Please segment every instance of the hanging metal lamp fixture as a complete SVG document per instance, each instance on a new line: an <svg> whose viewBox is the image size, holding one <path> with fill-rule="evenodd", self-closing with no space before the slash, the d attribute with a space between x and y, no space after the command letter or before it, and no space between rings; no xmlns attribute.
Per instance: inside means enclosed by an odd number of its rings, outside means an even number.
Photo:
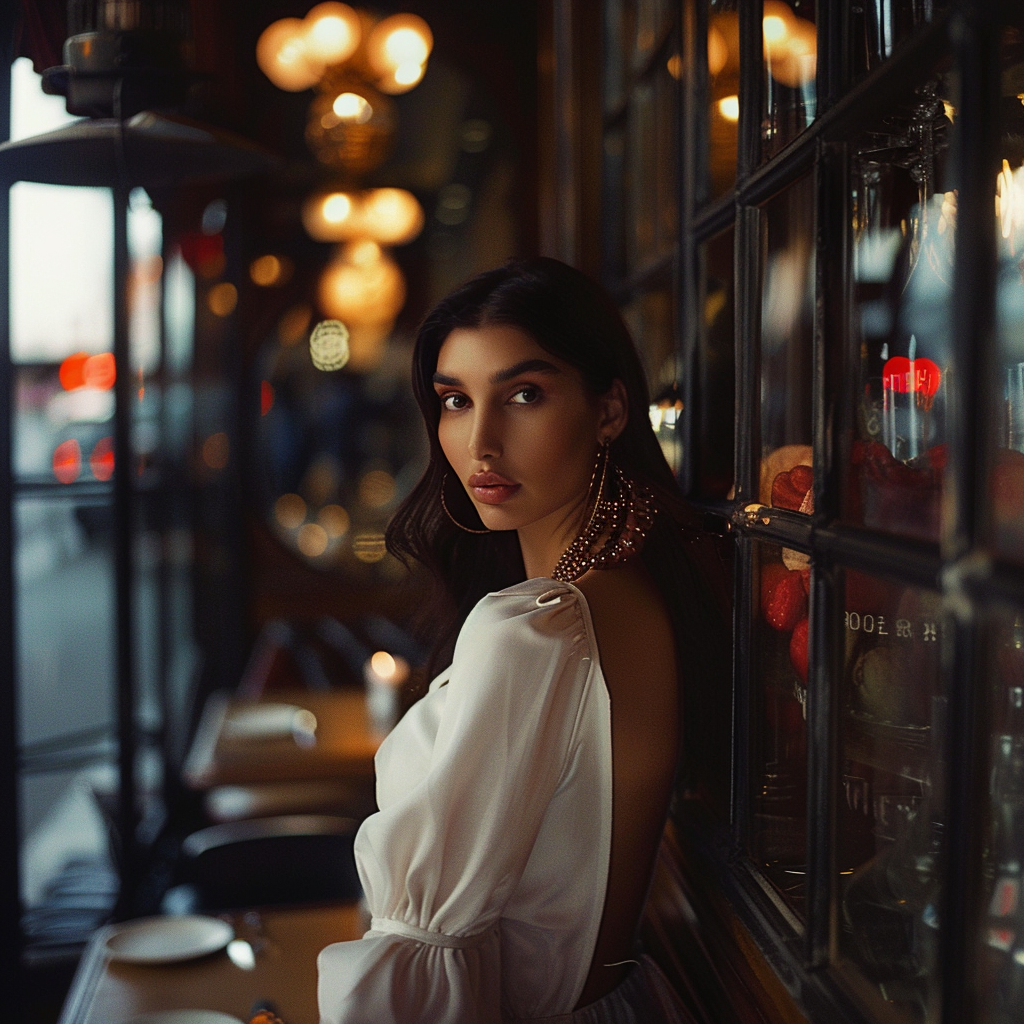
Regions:
<svg viewBox="0 0 1024 1024"><path fill-rule="evenodd" d="M15 182L110 187L113 195L113 354L117 371L115 385L113 498L115 531L116 687L117 691L119 872L121 878L119 916L129 914L140 879L141 859L137 836L139 809L136 776L137 755L134 580L133 534L137 500L132 474L132 401L135 384L126 369L130 366L128 284L130 263L127 224L130 191L134 188L160 189L202 181L220 181L269 171L279 160L247 141L219 129L164 112L183 103L193 77L185 59L188 25L188 0L68 0L70 36L64 44L64 64L44 73L45 90L66 97L68 111L84 119L53 132L0 144L0 186L9 189Z"/></svg>
<svg viewBox="0 0 1024 1024"><path fill-rule="evenodd" d="M278 162L273 155L234 134L165 111L182 106L194 77L185 60L188 25L188 3L178 0L68 0L69 37L63 45L64 64L43 72L44 92L65 96L68 111L86 119L49 133L0 145L0 177L8 181L23 180L54 184L159 188L205 180L221 180L268 171Z"/></svg>

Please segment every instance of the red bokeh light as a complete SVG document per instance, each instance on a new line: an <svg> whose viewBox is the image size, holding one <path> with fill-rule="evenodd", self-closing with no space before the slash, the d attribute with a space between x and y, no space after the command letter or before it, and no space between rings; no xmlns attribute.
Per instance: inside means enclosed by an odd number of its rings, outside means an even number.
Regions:
<svg viewBox="0 0 1024 1024"><path fill-rule="evenodd" d="M65 390L72 391L85 385L84 367L90 356L85 352L77 352L64 359L59 370L60 383Z"/></svg>
<svg viewBox="0 0 1024 1024"><path fill-rule="evenodd" d="M82 463L80 446L76 439L68 439L57 446L53 455L53 471L57 480L65 485L75 482L80 475Z"/></svg>
<svg viewBox="0 0 1024 1024"><path fill-rule="evenodd" d="M101 390L110 390L114 385L116 378L116 370L114 357L112 353L102 353L92 356L87 359L83 367L83 376L85 385Z"/></svg>
<svg viewBox="0 0 1024 1024"><path fill-rule="evenodd" d="M261 415L266 415L273 406L275 397L274 389L268 381L265 380L261 382L260 395L260 403Z"/></svg>
<svg viewBox="0 0 1024 1024"><path fill-rule="evenodd" d="M85 352L78 352L67 357L61 364L59 371L59 378L62 386L67 392L90 386L99 390L110 390L114 385L116 378L116 368L113 354L108 352L91 355Z"/></svg>
<svg viewBox="0 0 1024 1024"><path fill-rule="evenodd" d="M113 447L113 440L112 436L106 436L97 441L89 457L90 468L94 477L101 481L109 481L113 475L115 463Z"/></svg>

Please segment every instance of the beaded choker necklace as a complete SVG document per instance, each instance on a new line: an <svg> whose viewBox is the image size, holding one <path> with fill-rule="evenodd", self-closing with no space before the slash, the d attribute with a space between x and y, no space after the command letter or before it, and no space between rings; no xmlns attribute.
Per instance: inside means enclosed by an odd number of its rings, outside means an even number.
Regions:
<svg viewBox="0 0 1024 1024"><path fill-rule="evenodd" d="M630 479L616 466L611 465L614 497L606 492L610 460L608 447L605 443L600 451L591 486L597 481L597 491L587 524L562 554L551 573L552 578L564 582L574 582L591 569L604 569L623 562L640 551L645 536L653 523L652 496L646 488Z"/></svg>

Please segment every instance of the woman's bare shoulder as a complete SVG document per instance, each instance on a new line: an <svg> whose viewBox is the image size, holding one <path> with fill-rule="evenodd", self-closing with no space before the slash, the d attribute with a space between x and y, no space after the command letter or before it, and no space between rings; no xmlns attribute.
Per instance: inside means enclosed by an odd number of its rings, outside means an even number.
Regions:
<svg viewBox="0 0 1024 1024"><path fill-rule="evenodd" d="M636 559L624 566L589 573L577 583L589 606L602 664L613 695L617 683L638 678L675 680L676 674L674 639L670 617L661 594L641 563Z"/></svg>
<svg viewBox="0 0 1024 1024"><path fill-rule="evenodd" d="M601 620L616 632L635 633L639 636L648 637L661 632L671 640L671 623L665 603L655 584L641 562L636 558L624 565L609 569L591 571L575 584L584 594L597 628L597 619Z"/></svg>

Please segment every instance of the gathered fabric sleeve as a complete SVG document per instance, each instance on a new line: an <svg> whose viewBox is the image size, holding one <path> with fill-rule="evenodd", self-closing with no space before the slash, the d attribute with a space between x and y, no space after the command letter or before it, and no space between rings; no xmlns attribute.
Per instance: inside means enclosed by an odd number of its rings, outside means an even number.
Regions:
<svg viewBox="0 0 1024 1024"><path fill-rule="evenodd" d="M361 940L337 943L323 950L318 961L320 1014L323 1024L393 1020L405 1024L477 1024L501 1020L501 948L498 919L528 862L547 810L572 757L579 709L592 672L591 643L574 588L550 584L544 590L517 588L484 598L469 616L460 634L446 684L431 691L387 738L378 756L378 797L381 810L364 822L356 838L356 859L372 918L371 930ZM403 765L412 766L411 777L403 777Z"/></svg>

